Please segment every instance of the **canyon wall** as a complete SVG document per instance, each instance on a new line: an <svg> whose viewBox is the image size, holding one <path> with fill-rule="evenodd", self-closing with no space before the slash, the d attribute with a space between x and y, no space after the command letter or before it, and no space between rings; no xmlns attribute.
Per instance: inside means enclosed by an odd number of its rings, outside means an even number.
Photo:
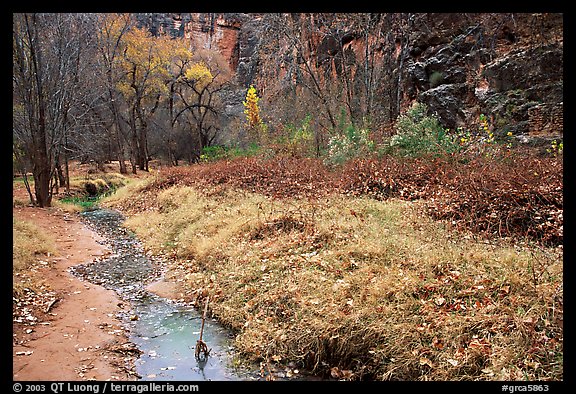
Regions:
<svg viewBox="0 0 576 394"><path fill-rule="evenodd" d="M510 130L515 134L542 136L561 136L563 131L563 17L558 14L473 14L467 18L456 14L422 14L417 16L410 39L409 57L406 62L407 72L403 89L407 101L417 99L425 103L440 115L446 125L453 127L465 125L482 113L487 114L496 128L502 131Z"/></svg>
<svg viewBox="0 0 576 394"><path fill-rule="evenodd" d="M481 113L487 114L497 134L512 131L516 136L561 138L563 134L563 14L528 13L468 14L455 13L439 14L422 13L418 14L401 14L396 18L385 18L376 13L373 30L362 34L351 27L339 24L341 42L334 42L333 35L325 35L330 39L310 40L306 45L315 60L313 67L324 67L323 64L334 64L344 50L361 65L366 52L364 44L370 39L372 55L381 61L379 76L382 80L374 84L375 104L395 116L416 101L427 104L431 112L437 115L445 127L453 129L460 127L469 128L477 123ZM214 13L189 13L185 14L136 14L138 21L156 34L168 34L189 39L198 47L216 50L222 54L235 75L236 91L229 91L229 112L241 111L241 101L246 87L253 82L265 87L281 77L281 67L276 67L278 73L270 72L260 52L262 45L271 34L266 14ZM290 48L278 48L278 64L289 55Z"/></svg>

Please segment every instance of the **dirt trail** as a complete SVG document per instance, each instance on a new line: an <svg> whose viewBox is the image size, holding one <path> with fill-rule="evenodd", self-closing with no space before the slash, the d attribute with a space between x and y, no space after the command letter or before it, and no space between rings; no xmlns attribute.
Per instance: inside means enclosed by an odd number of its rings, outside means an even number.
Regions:
<svg viewBox="0 0 576 394"><path fill-rule="evenodd" d="M56 254L45 259L47 263L38 267L36 272L26 273L44 281L58 300L46 313L48 305L25 306L32 309L31 314L37 317L36 325L29 322L13 322L13 380L27 380L135 380L136 376L131 370L135 354L117 317L117 313L128 306L123 304L114 292L81 280L71 275L67 270L71 266L90 261L109 252L106 247L98 243L98 235L86 227L75 214L69 214L55 208L44 208L18 207L13 209L13 217L30 221L47 232L55 241ZM15 302L13 309L20 308Z"/></svg>

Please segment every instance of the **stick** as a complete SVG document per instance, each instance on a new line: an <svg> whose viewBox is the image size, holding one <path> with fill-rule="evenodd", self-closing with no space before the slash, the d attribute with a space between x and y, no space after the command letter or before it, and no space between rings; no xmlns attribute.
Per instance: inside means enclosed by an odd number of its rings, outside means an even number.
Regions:
<svg viewBox="0 0 576 394"><path fill-rule="evenodd" d="M202 340L204 325L207 313L209 298L209 296L207 296L206 301L204 312L202 317L202 321L200 335L200 339L197 341L196 345L195 356L197 360L200 360L200 354L202 353L203 357L201 358L205 361L207 358L210 352L205 342Z"/></svg>
<svg viewBox="0 0 576 394"><path fill-rule="evenodd" d="M56 298L57 299L52 300L45 309L44 313L48 313L50 310L54 305L55 304L60 300Z"/></svg>
<svg viewBox="0 0 576 394"><path fill-rule="evenodd" d="M204 312L202 317L202 321L200 335L200 341L202 341L203 331L205 321L207 313L208 304L209 300L209 296L207 296L205 305Z"/></svg>

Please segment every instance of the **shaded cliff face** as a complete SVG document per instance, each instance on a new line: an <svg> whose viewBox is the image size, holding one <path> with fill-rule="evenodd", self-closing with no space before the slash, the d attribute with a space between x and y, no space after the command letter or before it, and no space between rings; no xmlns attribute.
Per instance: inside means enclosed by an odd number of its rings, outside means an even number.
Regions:
<svg viewBox="0 0 576 394"><path fill-rule="evenodd" d="M437 115L445 127L453 129L460 127L471 129L477 122L481 113L487 114L497 133L511 132L531 136L562 136L563 129L563 14L452 14L391 14L377 18L387 22L374 25L371 31L358 31L358 27L339 25L339 43L332 34L322 40L311 34L310 42L305 43L314 59L311 66L318 68L336 64L334 74L337 78L339 51L348 51L346 55L361 64L366 55L364 42L371 41L371 59L378 62L380 83L374 83L374 101L377 109L390 112L388 122L417 100L426 104L431 112ZM261 44L271 34L269 29L265 37L266 14L189 13L185 14L138 14L138 20L149 27L152 32L184 37L193 41L197 47L213 49L222 54L235 74L239 92L257 81L261 87L272 84L282 77L283 68L282 59L290 56L290 48L278 48L276 64L266 64L260 53ZM234 95L237 100L242 97L239 93ZM242 111L237 103L232 106Z"/></svg>
<svg viewBox="0 0 576 394"><path fill-rule="evenodd" d="M516 134L560 136L563 132L563 20L560 14L479 14L460 16L456 14L424 14L415 16L414 30L409 39L403 90L405 101L417 100L428 104L430 109L438 114L447 127L464 127L477 119L480 113L488 114L497 131L511 131Z"/></svg>

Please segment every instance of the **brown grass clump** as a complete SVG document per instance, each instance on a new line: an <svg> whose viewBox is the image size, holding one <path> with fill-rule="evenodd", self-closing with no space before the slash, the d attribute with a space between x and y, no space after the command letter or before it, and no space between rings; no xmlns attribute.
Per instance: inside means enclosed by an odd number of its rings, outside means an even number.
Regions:
<svg viewBox="0 0 576 394"><path fill-rule="evenodd" d="M18 298L24 297L24 293L29 292L42 285L30 281L27 276L22 274L34 268L38 261L46 256L54 253L53 241L36 227L33 223L15 218L13 218L13 258L12 262L13 266L13 297Z"/></svg>
<svg viewBox="0 0 576 394"><path fill-rule="evenodd" d="M84 175L71 177L70 182L70 194L73 195L97 196L116 189L124 185L128 182L128 178L121 174L113 172L105 173L99 172L101 173L91 173Z"/></svg>
<svg viewBox="0 0 576 394"><path fill-rule="evenodd" d="M171 171L172 178L164 176L140 185L153 209L139 214L135 212L126 222L154 252L172 256L173 263L167 277L179 282L188 299L201 307L203 298L209 295L211 313L236 332L236 349L248 358L271 365L296 364L298 368L339 379L416 380L563 380L563 292L562 249L502 240L476 240L470 231L455 232L422 214L426 207L426 201L413 202L391 197L381 201L363 196L327 194L318 199L292 198L275 199L259 193L223 188L217 193L208 193L190 185L196 176L183 174L183 181Z"/></svg>

